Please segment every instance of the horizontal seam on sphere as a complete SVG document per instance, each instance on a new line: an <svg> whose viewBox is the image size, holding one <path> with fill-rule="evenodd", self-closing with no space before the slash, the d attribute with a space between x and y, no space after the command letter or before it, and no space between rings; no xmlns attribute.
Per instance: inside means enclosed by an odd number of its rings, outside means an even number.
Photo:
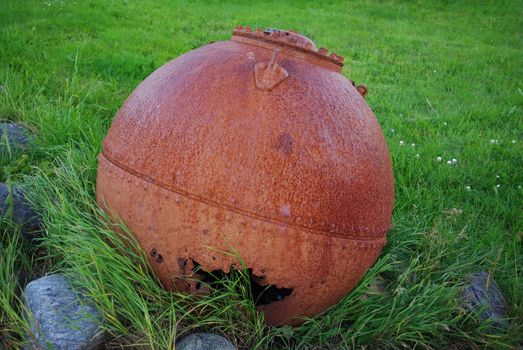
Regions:
<svg viewBox="0 0 523 350"><path fill-rule="evenodd" d="M312 228L286 222L275 219L254 213L241 209L193 194L185 190L174 188L162 183L161 182L128 167L116 161L110 157L102 150L101 155L108 161L115 166L126 172L147 182L153 184L170 192L178 194L196 201L211 205L216 207L221 208L258 220L280 225L284 225L301 229L316 234L344 239L360 243L366 246L372 245L375 246L384 246L386 242L386 237L378 238L354 237L344 234L340 234L323 231ZM384 230L383 234L385 235L388 230Z"/></svg>

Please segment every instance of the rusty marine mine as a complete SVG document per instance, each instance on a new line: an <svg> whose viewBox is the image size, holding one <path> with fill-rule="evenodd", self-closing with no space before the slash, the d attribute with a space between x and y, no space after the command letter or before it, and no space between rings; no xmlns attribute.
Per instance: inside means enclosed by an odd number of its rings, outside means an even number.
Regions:
<svg viewBox="0 0 523 350"><path fill-rule="evenodd" d="M97 200L101 207L127 225L149 257L152 267L166 289L203 294L213 279L240 267L239 255L251 275L252 292L258 307L271 325L300 324L299 316L314 316L346 296L375 261L385 243L393 206L393 174L387 146L379 124L363 97L367 90L364 86L356 87L342 75L343 58L315 45L311 40L293 31L281 30L254 30L242 26L235 28L231 40L212 43L182 55L156 70L135 89L118 112L103 144L97 176Z"/></svg>

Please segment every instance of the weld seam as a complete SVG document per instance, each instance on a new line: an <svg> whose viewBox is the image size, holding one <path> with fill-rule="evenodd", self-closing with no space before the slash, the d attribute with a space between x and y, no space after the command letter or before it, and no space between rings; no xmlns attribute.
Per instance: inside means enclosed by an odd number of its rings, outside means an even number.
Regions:
<svg viewBox="0 0 523 350"><path fill-rule="evenodd" d="M116 161L110 157L102 150L101 155L108 161L115 166L126 172L147 182L153 184L170 192L175 193L193 200L227 210L232 212L258 220L275 224L298 228L316 234L344 239L365 245L382 246L386 244L386 238L354 237L343 234L328 232L292 223L289 223L234 207L227 204L221 203L189 192L185 190L174 188L126 166ZM384 236L388 230L386 230L381 232Z"/></svg>

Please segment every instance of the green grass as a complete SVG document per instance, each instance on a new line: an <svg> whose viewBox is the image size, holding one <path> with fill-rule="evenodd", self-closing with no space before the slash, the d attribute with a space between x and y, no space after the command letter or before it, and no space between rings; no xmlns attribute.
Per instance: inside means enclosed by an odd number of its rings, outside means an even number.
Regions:
<svg viewBox="0 0 523 350"><path fill-rule="evenodd" d="M127 346L149 349L171 349L174 339L195 329L221 332L242 348L288 348L305 349L358 348L513 348L523 340L523 208L523 1L446 2L398 2L394 1L237 3L105 1L10 1L0 4L0 119L24 122L37 135L28 149L1 156L0 182L20 183L31 192L31 201L42 210L46 235L32 247L17 239L17 229L4 220L0 228L0 347L20 348L26 331L22 305L16 294L21 269L30 278L57 271L72 275L75 284L91 294L106 319L109 349ZM335 307L298 327L266 327L250 299L246 271L238 271L223 283L225 288L202 300L161 290L144 257L131 248L137 244L117 236L105 223L94 199L97 156L103 139L118 108L140 81L167 61L213 40L227 40L235 24L295 29L346 58L345 75L370 87L367 101L378 118L388 142L394 165L396 201L389 241L376 265L369 271L359 286ZM491 325L460 309L459 294L466 274L480 270L490 271L508 301L511 328L505 332L491 330ZM457 164L448 166L445 162L456 157Z"/></svg>

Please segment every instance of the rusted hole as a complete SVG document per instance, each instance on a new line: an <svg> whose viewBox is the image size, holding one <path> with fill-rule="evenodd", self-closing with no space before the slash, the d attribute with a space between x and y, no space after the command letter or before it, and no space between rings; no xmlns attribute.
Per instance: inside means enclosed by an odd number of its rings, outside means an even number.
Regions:
<svg viewBox="0 0 523 350"><path fill-rule="evenodd" d="M290 295L293 291L293 289L284 287L280 288L274 285L268 285L264 283L265 276L258 276L253 274L253 269L249 267L248 272L250 281L251 293L256 306L261 305L266 305L281 300ZM230 273L226 273L221 270L214 270L210 272L204 271L201 267L199 263L193 260L194 267L193 272L200 277L200 282L196 282L196 289L200 289L202 287L201 283L205 283L218 290L223 289L223 284L219 282L229 278L230 278Z"/></svg>
<svg viewBox="0 0 523 350"><path fill-rule="evenodd" d="M150 256L152 257L156 257L157 255L157 250L154 248L152 248L150 252Z"/></svg>
<svg viewBox="0 0 523 350"><path fill-rule="evenodd" d="M183 258L179 258L177 261L178 264L180 268L181 269L183 270L187 263L187 260Z"/></svg>
<svg viewBox="0 0 523 350"><path fill-rule="evenodd" d="M158 254L156 258L156 262L161 263L163 262L163 256L160 254Z"/></svg>

